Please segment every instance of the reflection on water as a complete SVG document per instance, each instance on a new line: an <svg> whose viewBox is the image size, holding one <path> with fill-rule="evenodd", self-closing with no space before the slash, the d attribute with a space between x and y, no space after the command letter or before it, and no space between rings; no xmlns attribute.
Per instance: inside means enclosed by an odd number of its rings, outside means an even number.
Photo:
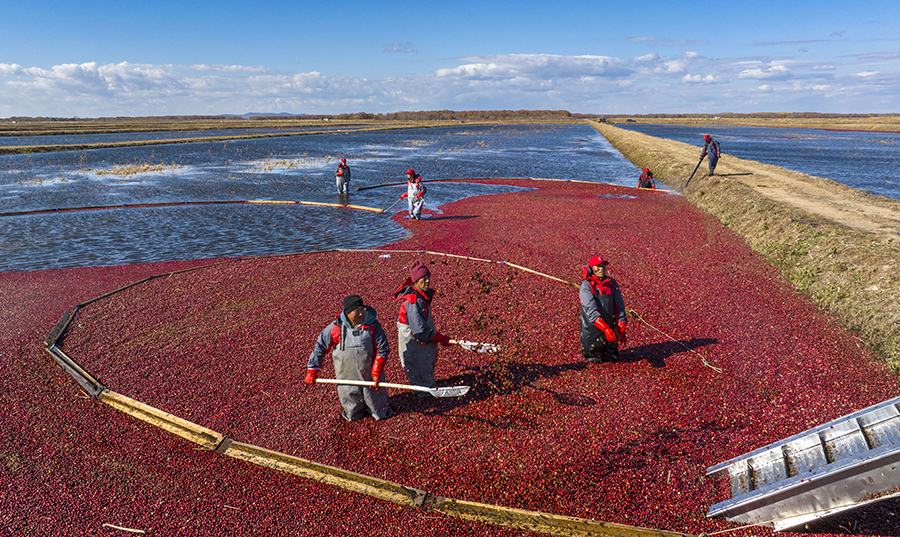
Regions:
<svg viewBox="0 0 900 537"><path fill-rule="evenodd" d="M894 133L831 131L816 129L794 129L732 126L702 127L667 125L624 124L619 127L698 146L698 159L705 134L710 134L719 141L725 160L729 154L744 159L753 160L828 179L873 194L900 199L900 174L896 165L900 160L900 134Z"/></svg>
<svg viewBox="0 0 900 537"><path fill-rule="evenodd" d="M147 203L173 203L262 199L344 203L387 209L405 190L404 185L357 191L353 188L405 181L404 171L412 167L426 180L490 177L534 177L582 180L636 186L639 171L590 126L482 126L323 135L25 155L0 156L0 213L47 209ZM0 271L107 265L168 260L290 253L317 249L371 247L400 240L408 233L389 218L394 211L406 210L403 202L387 213L292 205L226 205L137 208L0 217ZM513 187L464 183L429 183L426 209L470 196L515 191ZM347 158L352 170L351 195L346 200L336 194L334 170L340 157ZM158 171L129 173L143 164L157 167Z"/></svg>

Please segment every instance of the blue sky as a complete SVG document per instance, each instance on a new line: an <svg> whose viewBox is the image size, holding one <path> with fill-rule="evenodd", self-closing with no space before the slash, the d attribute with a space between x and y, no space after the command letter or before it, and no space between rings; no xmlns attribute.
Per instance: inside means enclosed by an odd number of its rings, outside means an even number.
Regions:
<svg viewBox="0 0 900 537"><path fill-rule="evenodd" d="M900 105L900 2L893 0L694 1L444 1L216 1L41 1L17 0L3 3L0 36L0 117L23 116L81 117L201 114L390 112L405 110L548 109L600 114L763 112L899 113Z"/></svg>

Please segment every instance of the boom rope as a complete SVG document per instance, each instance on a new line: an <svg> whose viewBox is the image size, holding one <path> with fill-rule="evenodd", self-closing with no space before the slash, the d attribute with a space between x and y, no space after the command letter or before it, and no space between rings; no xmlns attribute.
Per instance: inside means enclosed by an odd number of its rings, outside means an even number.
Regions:
<svg viewBox="0 0 900 537"><path fill-rule="evenodd" d="M347 252L403 253L411 253L426 254L471 260L481 262L505 265L543 277L548 279L566 284L578 289L579 285L573 282L556 277L506 261L491 260L455 254L425 250L399 250L377 249L338 249L334 251ZM680 345L690 352L699 356L702 364L707 367L720 374L724 373L722 368L711 365L703 355L658 328L647 321L638 313L630 308L625 312L668 339Z"/></svg>

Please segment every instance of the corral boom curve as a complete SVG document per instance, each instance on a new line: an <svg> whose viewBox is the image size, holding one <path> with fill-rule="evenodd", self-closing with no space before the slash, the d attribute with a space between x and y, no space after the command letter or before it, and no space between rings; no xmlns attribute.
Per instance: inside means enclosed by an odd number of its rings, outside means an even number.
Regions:
<svg viewBox="0 0 900 537"><path fill-rule="evenodd" d="M298 200L223 200L221 201L195 201L148 203L140 203L113 205L42 209L0 213L0 217L5 217L72 212L103 210L183 206L210 205L264 204L279 205L290 205L319 206L359 210L380 213L384 213L383 209L358 205L346 204L317 202Z"/></svg>

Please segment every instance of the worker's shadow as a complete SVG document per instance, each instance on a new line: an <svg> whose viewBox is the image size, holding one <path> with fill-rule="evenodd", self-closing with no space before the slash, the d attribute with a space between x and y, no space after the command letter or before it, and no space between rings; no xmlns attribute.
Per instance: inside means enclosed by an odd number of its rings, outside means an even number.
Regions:
<svg viewBox="0 0 900 537"><path fill-rule="evenodd" d="M423 398L409 392L391 396L390 402L396 413L419 413L429 415L442 415L452 410L498 395L510 394L527 388L548 393L560 404L571 406L591 406L597 404L596 400L582 394L559 392L546 388L534 386L534 383L542 378L559 376L563 372L583 370L589 365L583 361L552 366L534 363L521 363L513 361L498 361L480 365L465 366L466 370L463 374L440 380L440 386L453 386L462 385L471 386L470 391L464 396L452 398ZM489 425L507 428L516 426L513 422L520 422L521 418L509 417L499 418L496 422L470 416L454 414L458 418L484 422Z"/></svg>
<svg viewBox="0 0 900 537"><path fill-rule="evenodd" d="M693 338L688 340L663 342L621 349L619 353L619 363L634 363L646 360L652 367L659 368L666 367L666 360L671 357L678 354L689 352L708 345L718 343L717 339L705 338Z"/></svg>
<svg viewBox="0 0 900 537"><path fill-rule="evenodd" d="M471 386L470 391L465 396L449 398L418 397L415 393L407 392L390 397L391 405L397 413L417 413L433 416L443 415L451 411L497 395L511 394L526 389L547 393L560 405L585 407L596 405L598 401L584 394L557 391L534 384L542 378L552 378L566 372L584 370L590 365L584 361L555 365L498 360L481 365L465 365L464 373L440 380L440 386ZM672 342L644 345L619 351L619 363L632 363L646 360L655 367L665 367L665 359L709 344L718 343L715 339L695 338L681 342ZM454 413L454 418L465 419L498 428L528 428L532 426L528 418L520 413L511 412L494 420Z"/></svg>
<svg viewBox="0 0 900 537"><path fill-rule="evenodd" d="M809 522L802 527L789 530L793 533L808 534L868 535L889 536L900 537L900 498L890 498L825 518Z"/></svg>

